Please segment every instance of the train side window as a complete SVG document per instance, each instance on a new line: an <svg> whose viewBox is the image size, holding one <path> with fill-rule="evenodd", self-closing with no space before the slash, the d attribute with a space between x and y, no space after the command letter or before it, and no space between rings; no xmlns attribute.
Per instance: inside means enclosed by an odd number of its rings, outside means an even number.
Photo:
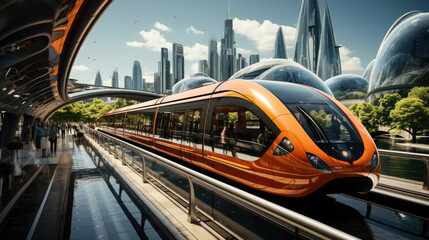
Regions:
<svg viewBox="0 0 429 240"><path fill-rule="evenodd" d="M200 133L202 132L201 123L201 118L202 110L203 109L200 108L196 109L191 109L187 111L186 117L184 143L186 145L190 145L191 142L195 148L197 145L202 143Z"/></svg>
<svg viewBox="0 0 429 240"><path fill-rule="evenodd" d="M254 161L258 159L264 154L274 141L279 131L273 132L269 125L265 124L267 121L270 125L274 125L263 115L263 112L251 103L247 101L234 99L229 101L222 100L220 101L214 101L213 115L209 122L210 126L206 126L209 130L210 138L206 136L205 149L213 152L248 161Z"/></svg>
<svg viewBox="0 0 429 240"><path fill-rule="evenodd" d="M185 111L174 111L171 116L170 129L172 129L170 140L176 143L181 144L181 140L183 135L183 128L185 113Z"/></svg>

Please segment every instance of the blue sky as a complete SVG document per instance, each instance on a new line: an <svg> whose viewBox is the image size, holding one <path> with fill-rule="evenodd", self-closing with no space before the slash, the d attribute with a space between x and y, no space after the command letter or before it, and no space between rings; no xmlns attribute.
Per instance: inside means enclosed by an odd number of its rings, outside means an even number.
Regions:
<svg viewBox="0 0 429 240"><path fill-rule="evenodd" d="M210 37L214 36L219 43L228 6L228 1L198 0L145 0L115 0L95 25L82 47L74 63L70 77L89 84L94 84L96 71L100 71L104 85L111 85L112 71L117 67L119 74L119 86L123 87L125 75L132 75L132 65L135 60L140 61L144 78L149 82L153 82L153 74L158 68L161 47L169 47L169 59L171 60L171 43L177 42L185 46L185 77L197 71L197 60L207 59L207 47ZM413 10L429 11L429 2L425 0L327 0L335 33L337 44L343 46L340 50L342 63L343 73L353 73L362 74L369 62L375 58L382 39L389 28L401 15ZM261 1L239 0L230 0L231 17L234 21L235 39L237 43L238 52L248 59L251 52L258 51L262 59L272 57L275 34L279 25L283 26L284 34L289 58L293 58L295 32L301 4L301 0L265 0ZM325 0L319 0L320 11L323 21Z"/></svg>

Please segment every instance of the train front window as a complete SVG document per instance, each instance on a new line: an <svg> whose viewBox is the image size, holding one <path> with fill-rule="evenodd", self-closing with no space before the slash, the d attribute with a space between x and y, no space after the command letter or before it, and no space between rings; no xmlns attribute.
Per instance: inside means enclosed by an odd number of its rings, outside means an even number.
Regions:
<svg viewBox="0 0 429 240"><path fill-rule="evenodd" d="M340 160L350 162L357 160L363 153L363 143L355 128L348 118L341 109L330 100L318 92L309 88L294 84L280 84L275 82L265 81L258 81L258 83L274 94L288 109L310 137L324 152L333 157Z"/></svg>

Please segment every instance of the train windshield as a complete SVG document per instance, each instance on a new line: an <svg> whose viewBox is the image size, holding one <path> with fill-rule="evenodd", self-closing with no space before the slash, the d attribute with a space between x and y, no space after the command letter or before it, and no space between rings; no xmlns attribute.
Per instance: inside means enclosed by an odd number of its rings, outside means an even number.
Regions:
<svg viewBox="0 0 429 240"><path fill-rule="evenodd" d="M274 94L289 110L314 142L327 154L337 159L351 163L363 155L363 143L355 128L346 115L334 103L324 96L316 91L296 84L280 83L268 81L256 81L261 85Z"/></svg>

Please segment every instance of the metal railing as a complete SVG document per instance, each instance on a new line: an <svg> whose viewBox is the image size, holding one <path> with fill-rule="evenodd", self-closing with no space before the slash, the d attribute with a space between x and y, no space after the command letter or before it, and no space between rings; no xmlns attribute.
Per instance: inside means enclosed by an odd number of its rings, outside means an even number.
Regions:
<svg viewBox="0 0 429 240"><path fill-rule="evenodd" d="M423 173L423 189L428 190L429 176L429 154L415 153L399 151L380 149L378 149L379 154L382 155L392 157L400 157L414 160L423 161L424 166Z"/></svg>
<svg viewBox="0 0 429 240"><path fill-rule="evenodd" d="M198 222L196 203L196 198L194 188L194 183L203 184L210 187L210 190L232 201L241 207L259 216L294 232L297 237L301 232L306 233L322 239L357 239L357 238L327 225L273 203L237 188L224 183L195 171L148 151L111 136L87 127L84 127L86 133L94 140L121 161L124 166L126 164L125 147L133 150L139 153L142 160L142 181L148 184L148 176L145 158L156 159L157 163L162 165L167 168L171 168L186 176L189 186L189 200L188 221L192 223Z"/></svg>

